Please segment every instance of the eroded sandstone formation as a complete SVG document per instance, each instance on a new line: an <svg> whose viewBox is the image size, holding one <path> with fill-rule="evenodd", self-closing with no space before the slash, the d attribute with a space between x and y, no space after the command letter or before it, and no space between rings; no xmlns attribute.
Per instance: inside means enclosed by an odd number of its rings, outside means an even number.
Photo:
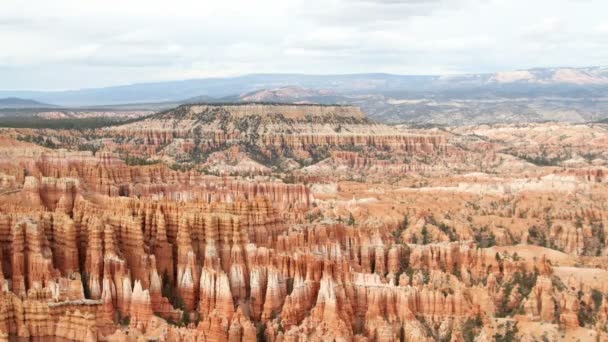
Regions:
<svg viewBox="0 0 608 342"><path fill-rule="evenodd" d="M189 105L148 117L132 124L82 132L64 131L6 130L0 143L0 338L62 338L79 341L133 341L147 339L166 341L451 341L494 340L506 336L557 336L561 333L607 338L608 320L605 224L608 219L604 158L599 147L608 145L605 127L564 128L564 152L583 154L573 143L591 137L594 150L585 163L550 159L559 165L545 165L535 144L544 146L546 159L559 153L561 144L534 125L530 127L474 127L439 130L386 126L370 122L356 108L335 106ZM43 133L57 141L55 150L20 140ZM75 151L82 142L100 147L95 151ZM524 145L516 137L529 140Z"/></svg>

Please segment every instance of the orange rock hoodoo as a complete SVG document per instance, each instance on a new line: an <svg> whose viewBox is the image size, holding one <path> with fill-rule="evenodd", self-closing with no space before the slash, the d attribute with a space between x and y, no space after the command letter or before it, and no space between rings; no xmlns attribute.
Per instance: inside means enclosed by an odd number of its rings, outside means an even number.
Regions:
<svg viewBox="0 0 608 342"><path fill-rule="evenodd" d="M559 149L533 127L523 133L517 126L421 129L375 124L352 107L259 105L187 105L128 124L83 132L67 131L5 130L0 142L0 341L12 338L129 341L148 339L166 341L433 341L492 340L502 334L584 334L605 339L608 319L605 227L608 219L601 140L591 140L599 155L587 167L533 165L533 142L545 144L549 154ZM54 150L17 140L46 133L62 148ZM99 144L99 152L69 151L78 145ZM593 137L606 134L592 125ZM562 147L577 152L575 143ZM522 147L516 136L529 142Z"/></svg>

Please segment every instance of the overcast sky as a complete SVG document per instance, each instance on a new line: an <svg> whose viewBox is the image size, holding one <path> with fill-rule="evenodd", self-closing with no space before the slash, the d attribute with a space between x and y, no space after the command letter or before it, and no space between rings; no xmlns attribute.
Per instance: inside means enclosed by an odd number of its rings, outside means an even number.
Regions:
<svg viewBox="0 0 608 342"><path fill-rule="evenodd" d="M308 73L321 74L382 72L404 74L435 74L488 72L536 67L608 65L608 1L604 0L244 0L85 0L1 0L0 5L0 89L66 89L215 76L231 76L252 73Z"/></svg>

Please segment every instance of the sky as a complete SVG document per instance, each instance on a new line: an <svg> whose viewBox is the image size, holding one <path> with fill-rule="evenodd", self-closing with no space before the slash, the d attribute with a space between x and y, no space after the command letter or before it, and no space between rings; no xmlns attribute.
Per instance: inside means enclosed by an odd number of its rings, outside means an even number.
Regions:
<svg viewBox="0 0 608 342"><path fill-rule="evenodd" d="M56 90L98 87L145 82L211 77L225 77L256 73L287 73L332 74L382 72L400 74L454 74L492 72L542 67L608 65L608 0L280 0L170 0L1 0L0 5L0 90Z"/></svg>

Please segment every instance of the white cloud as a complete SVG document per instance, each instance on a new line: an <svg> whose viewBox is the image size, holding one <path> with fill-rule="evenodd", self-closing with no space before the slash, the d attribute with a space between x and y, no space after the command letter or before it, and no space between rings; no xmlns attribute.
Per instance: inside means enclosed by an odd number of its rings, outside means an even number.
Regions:
<svg viewBox="0 0 608 342"><path fill-rule="evenodd" d="M597 30L598 33L607 34L608 34L608 23L603 23L599 25L598 25L596 30Z"/></svg>
<svg viewBox="0 0 608 342"><path fill-rule="evenodd" d="M534 23L528 30L530 34L540 36L550 34L558 33L564 31L566 27L564 20L558 17L547 17L545 18L540 18L538 23Z"/></svg>
<svg viewBox="0 0 608 342"><path fill-rule="evenodd" d="M263 72L333 73L365 72L424 73L481 72L542 66L608 64L608 43L604 37L608 30L604 16L608 6L604 0L540 0L532 2L521 0L265 0L254 1L242 0L205 1L201 0L87 0L4 0L0 14L0 89L43 89L89 87L125 83L194 77L221 76Z"/></svg>

